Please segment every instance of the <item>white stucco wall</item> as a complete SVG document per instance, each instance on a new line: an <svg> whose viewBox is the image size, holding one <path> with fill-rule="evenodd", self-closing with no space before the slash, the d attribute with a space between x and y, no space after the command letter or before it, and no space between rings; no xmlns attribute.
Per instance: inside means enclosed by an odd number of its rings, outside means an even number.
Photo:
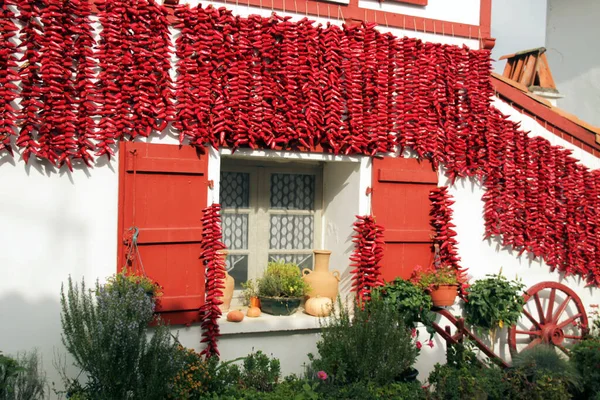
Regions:
<svg viewBox="0 0 600 400"><path fill-rule="evenodd" d="M547 55L550 67L559 93L565 97L558 100L558 106L576 115L583 120L600 127L600 61L600 53L594 50L597 39L600 35L600 26L598 22L600 15L600 3L596 0L579 0L575 2L567 2L559 0L548 0L548 13L546 39Z"/></svg>

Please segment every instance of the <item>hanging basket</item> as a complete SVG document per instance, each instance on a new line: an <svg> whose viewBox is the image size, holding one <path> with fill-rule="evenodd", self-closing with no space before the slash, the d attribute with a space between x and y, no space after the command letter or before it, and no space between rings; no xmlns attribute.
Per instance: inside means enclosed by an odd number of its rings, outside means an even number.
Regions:
<svg viewBox="0 0 600 400"><path fill-rule="evenodd" d="M456 299L458 292L458 285L440 285L437 287L431 289L430 293L433 303L434 307L443 307L452 306Z"/></svg>

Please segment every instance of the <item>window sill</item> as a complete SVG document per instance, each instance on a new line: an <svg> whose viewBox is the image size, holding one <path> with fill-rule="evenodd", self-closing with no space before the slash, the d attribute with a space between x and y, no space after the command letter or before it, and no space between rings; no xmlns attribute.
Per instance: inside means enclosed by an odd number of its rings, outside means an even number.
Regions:
<svg viewBox="0 0 600 400"><path fill-rule="evenodd" d="M227 321L225 313L218 321L221 335L226 335L250 333L277 332L304 330L316 330L320 329L319 318L306 314L302 308L295 313L289 316L274 316L269 314L263 313L257 318L250 318L246 316L246 309L243 309L244 319L240 322L233 322Z"/></svg>

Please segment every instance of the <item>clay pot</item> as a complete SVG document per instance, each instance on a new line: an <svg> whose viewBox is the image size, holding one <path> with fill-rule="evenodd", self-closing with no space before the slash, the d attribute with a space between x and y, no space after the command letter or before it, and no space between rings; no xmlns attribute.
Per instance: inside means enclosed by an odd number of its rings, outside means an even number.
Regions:
<svg viewBox="0 0 600 400"><path fill-rule="evenodd" d="M255 307L260 309L261 304L260 303L260 299L257 297L253 297L255 296L251 297L250 297L249 301L250 305L250 307Z"/></svg>
<svg viewBox="0 0 600 400"><path fill-rule="evenodd" d="M231 277L226 271L225 283L223 291L223 296L218 298L223 302L220 306L219 304L219 309L224 313L229 311L230 306L232 299L235 285L235 281L233 277ZM228 253L225 249L218 252L225 259Z"/></svg>
<svg viewBox="0 0 600 400"><path fill-rule="evenodd" d="M306 268L302 271L303 275L303 280L311 286L307 294L308 297L317 297L317 296L330 298L335 302L337 298L340 275L339 270L329 271L329 259L332 251L324 250L314 250L315 264L314 271Z"/></svg>
<svg viewBox="0 0 600 400"><path fill-rule="evenodd" d="M430 295L432 299L434 307L442 307L449 306L453 305L457 296L458 290L458 285L440 285L440 286L431 290Z"/></svg>

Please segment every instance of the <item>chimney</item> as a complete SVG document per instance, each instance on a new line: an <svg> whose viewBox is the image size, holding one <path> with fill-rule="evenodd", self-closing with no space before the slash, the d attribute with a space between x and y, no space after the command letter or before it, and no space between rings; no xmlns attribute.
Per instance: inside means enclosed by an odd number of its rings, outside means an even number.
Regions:
<svg viewBox="0 0 600 400"><path fill-rule="evenodd" d="M526 86L531 93L548 100L554 106L556 106L557 100L564 97L557 91L545 54L546 50L543 46L538 48L531 49L500 57L500 60L505 59L507 60L503 75L505 77Z"/></svg>

